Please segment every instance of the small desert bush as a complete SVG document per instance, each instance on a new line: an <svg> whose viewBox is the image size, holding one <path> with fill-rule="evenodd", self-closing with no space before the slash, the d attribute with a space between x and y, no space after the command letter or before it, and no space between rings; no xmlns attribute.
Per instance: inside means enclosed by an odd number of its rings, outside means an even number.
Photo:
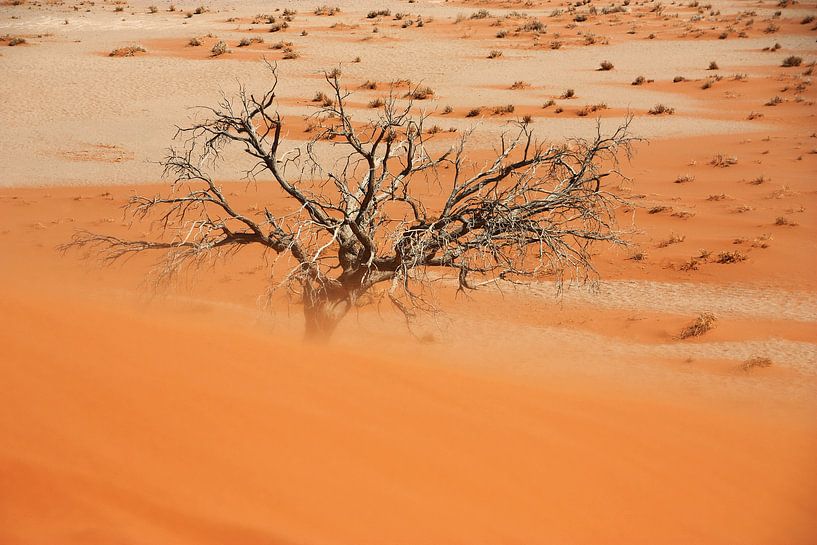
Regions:
<svg viewBox="0 0 817 545"><path fill-rule="evenodd" d="M763 368L770 367L773 363L771 359L767 357L754 356L746 361L740 366L743 371L749 371L755 368Z"/></svg>
<svg viewBox="0 0 817 545"><path fill-rule="evenodd" d="M471 109L467 112L466 117L475 117L481 114L481 108L474 108L472 109Z"/></svg>
<svg viewBox="0 0 817 545"><path fill-rule="evenodd" d="M342 10L337 6L320 5L314 8L313 13L320 16L333 16Z"/></svg>
<svg viewBox="0 0 817 545"><path fill-rule="evenodd" d="M781 65L783 67L795 67L800 66L802 62L802 58L798 56L789 56L784 59Z"/></svg>
<svg viewBox="0 0 817 545"><path fill-rule="evenodd" d="M109 53L109 56L114 57L131 57L140 52L146 52L146 50L143 46L139 45L132 45L125 47L116 49Z"/></svg>
<svg viewBox="0 0 817 545"><path fill-rule="evenodd" d="M327 94L322 91L317 91L313 97L312 102L320 103L325 106L330 106L333 102L331 98Z"/></svg>
<svg viewBox="0 0 817 545"><path fill-rule="evenodd" d="M555 101L552 99L550 99L542 105L542 108L545 109L555 105Z"/></svg>
<svg viewBox="0 0 817 545"><path fill-rule="evenodd" d="M674 114L674 108L659 103L651 108L648 112L651 115L661 115L665 114L670 115Z"/></svg>
<svg viewBox="0 0 817 545"><path fill-rule="evenodd" d="M736 250L730 252L728 251L719 253L716 260L716 263L723 264L729 264L738 263L746 260L747 256Z"/></svg>
<svg viewBox="0 0 817 545"><path fill-rule="evenodd" d="M202 45L202 43L199 38L195 37L194 37L189 40L188 45L190 46L197 47Z"/></svg>
<svg viewBox="0 0 817 545"><path fill-rule="evenodd" d="M212 56L219 56L225 54L228 50L226 42L222 40L220 40L212 47L211 52Z"/></svg>
<svg viewBox="0 0 817 545"><path fill-rule="evenodd" d="M487 56L489 59L493 59L501 57L504 53L500 50L491 50Z"/></svg>
<svg viewBox="0 0 817 545"><path fill-rule="evenodd" d="M8 45L9 46L14 46L26 43L26 39L21 37L14 37L9 40Z"/></svg>
<svg viewBox="0 0 817 545"><path fill-rule="evenodd" d="M669 238L662 241L658 243L657 248L664 248L674 244L680 243L686 240L686 236L675 233L672 233Z"/></svg>
<svg viewBox="0 0 817 545"><path fill-rule="evenodd" d="M367 18L372 19L383 16L383 17L387 17L391 15L390 9L382 9L378 10L372 10L367 13Z"/></svg>
<svg viewBox="0 0 817 545"><path fill-rule="evenodd" d="M631 84L631 85L638 86L643 84L646 82L646 78L643 76L638 76Z"/></svg>
<svg viewBox="0 0 817 545"><path fill-rule="evenodd" d="M783 100L780 96L775 96L765 103L766 106L775 106L780 104L784 101Z"/></svg>
<svg viewBox="0 0 817 545"><path fill-rule="evenodd" d="M575 97L575 93L574 89L566 89L560 98L565 99L571 99Z"/></svg>
<svg viewBox="0 0 817 545"><path fill-rule="evenodd" d="M405 95L406 98L411 98L415 100L425 100L433 97L435 93L433 89L427 86L421 86L414 89Z"/></svg>
<svg viewBox="0 0 817 545"><path fill-rule="evenodd" d="M688 174L684 174L686 175L681 175L676 178L674 183L679 183L677 184L693 182L695 179L694 175Z"/></svg>
<svg viewBox="0 0 817 545"><path fill-rule="evenodd" d="M521 80L517 80L512 84L510 88L513 90L525 89L529 87L531 85L526 82Z"/></svg>
<svg viewBox="0 0 817 545"><path fill-rule="evenodd" d="M378 97L378 98L372 100L368 103L368 107L371 108L379 108L383 107L385 103L384 103L383 99Z"/></svg>
<svg viewBox="0 0 817 545"><path fill-rule="evenodd" d="M716 154L710 162L710 164L713 166L725 168L734 165L738 163L737 157L732 156L728 156L721 154Z"/></svg>
<svg viewBox="0 0 817 545"><path fill-rule="evenodd" d="M443 110L442 113L445 114L449 114L453 112L453 107L449 105L446 105Z"/></svg>
<svg viewBox="0 0 817 545"><path fill-rule="evenodd" d="M599 70L602 71L608 71L613 69L614 67L613 63L609 61L605 60L600 63L600 67Z"/></svg>
<svg viewBox="0 0 817 545"><path fill-rule="evenodd" d="M158 7L154 5L150 5L152 6L149 6L148 10L150 14L154 14L158 12Z"/></svg>
<svg viewBox="0 0 817 545"><path fill-rule="evenodd" d="M699 315L692 323L683 329L681 331L678 335L677 339L685 339L700 336L712 329L717 319L713 313L705 312Z"/></svg>
<svg viewBox="0 0 817 545"><path fill-rule="evenodd" d="M708 70L718 70L719 68L719 66L716 61L715 62L714 60L709 63Z"/></svg>
<svg viewBox="0 0 817 545"><path fill-rule="evenodd" d="M686 81L686 78L682 76L675 76L672 81L674 82L672 83L677 83Z"/></svg>
<svg viewBox="0 0 817 545"><path fill-rule="evenodd" d="M512 104L501 106L495 106L493 109L493 115L501 115L513 113L516 107Z"/></svg>

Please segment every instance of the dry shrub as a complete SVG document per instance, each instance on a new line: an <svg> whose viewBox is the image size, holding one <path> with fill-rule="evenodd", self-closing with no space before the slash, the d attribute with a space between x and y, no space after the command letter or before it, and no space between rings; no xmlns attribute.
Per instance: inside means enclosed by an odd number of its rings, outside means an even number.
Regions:
<svg viewBox="0 0 817 545"><path fill-rule="evenodd" d="M493 59L501 57L504 53L500 50L491 50L488 55L488 59Z"/></svg>
<svg viewBox="0 0 817 545"><path fill-rule="evenodd" d="M663 104L657 104L651 108L648 112L651 115L672 115L675 111L673 107L669 107Z"/></svg>
<svg viewBox="0 0 817 545"><path fill-rule="evenodd" d="M722 154L718 154L709 162L713 166L725 168L737 164L738 161L736 157L732 156L726 156Z"/></svg>
<svg viewBox="0 0 817 545"><path fill-rule="evenodd" d="M673 244L681 243L681 242L685 241L685 235L675 234L677 233L672 233L669 238L658 243L657 248L664 248L669 246Z"/></svg>
<svg viewBox="0 0 817 545"><path fill-rule="evenodd" d="M424 86L416 88L405 95L406 98L411 98L415 100L425 100L433 97L435 93L433 89L427 86Z"/></svg>
<svg viewBox="0 0 817 545"><path fill-rule="evenodd" d="M699 315L694 321L680 332L677 337L679 339L687 339L687 338L700 336L712 329L717 318L713 313L705 312Z"/></svg>
<svg viewBox="0 0 817 545"><path fill-rule="evenodd" d="M131 57L135 55L140 52L144 53L146 50L143 46L139 45L133 45L125 47L116 49L109 53L109 56L114 57Z"/></svg>
<svg viewBox="0 0 817 545"><path fill-rule="evenodd" d="M789 56L784 59L781 65L783 67L795 67L800 66L802 62L802 58L798 56Z"/></svg>
<svg viewBox="0 0 817 545"><path fill-rule="evenodd" d="M715 263L724 264L732 264L744 261L747 259L747 256L736 250L730 252L728 251L719 253Z"/></svg>
<svg viewBox="0 0 817 545"><path fill-rule="evenodd" d="M211 52L212 56L219 56L228 52L226 41L220 40L212 47Z"/></svg>
<svg viewBox="0 0 817 545"><path fill-rule="evenodd" d="M608 71L613 69L614 67L613 63L609 61L605 60L600 63L600 67L599 70L602 71Z"/></svg>
<svg viewBox="0 0 817 545"><path fill-rule="evenodd" d="M766 368L771 366L773 362L770 358L766 357L754 356L746 361L741 365L741 369L745 371L749 371L755 368Z"/></svg>
<svg viewBox="0 0 817 545"><path fill-rule="evenodd" d="M493 109L493 115L501 115L513 113L516 107L512 104L501 106L495 106Z"/></svg>

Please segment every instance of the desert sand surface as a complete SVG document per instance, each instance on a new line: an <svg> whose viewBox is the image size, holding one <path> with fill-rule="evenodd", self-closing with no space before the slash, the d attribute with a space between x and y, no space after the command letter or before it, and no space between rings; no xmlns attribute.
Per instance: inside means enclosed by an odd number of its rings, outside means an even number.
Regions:
<svg viewBox="0 0 817 545"><path fill-rule="evenodd" d="M621 2L381 0L320 5L308 2L18 1L0 3L0 417L0 544L758 544L817 544L817 106L812 72L817 56L817 3L804 1ZM283 146L302 150L311 137L316 91L326 90L324 72L340 66L351 115L362 122L374 114L368 103L410 83L431 87L433 95L415 102L437 129L428 147L443 150L471 128L474 158L488 159L511 121L524 118L538 136L556 142L609 130L628 120L637 141L612 190L622 201L615 214L628 246L597 248L593 281L558 286L555 278L491 284L466 295L456 290L456 275L435 276L437 312L406 328L402 315L383 303L353 309L327 343L306 343L301 308L279 292L265 296L279 273L266 253L252 247L157 284L155 256L141 254L109 265L85 249L60 250L81 230L140 239L153 231L122 209L132 196L167 193L160 163L178 126L239 87L262 93L271 80L262 59L278 63L277 109L283 118ZM227 154L215 172L220 188L244 209L285 213L294 206L270 179L242 180L241 154ZM712 330L681 339L680 332L704 312L716 317ZM337 159L338 146L319 141L319 154ZM229 51L214 57L212 47L223 39Z"/></svg>

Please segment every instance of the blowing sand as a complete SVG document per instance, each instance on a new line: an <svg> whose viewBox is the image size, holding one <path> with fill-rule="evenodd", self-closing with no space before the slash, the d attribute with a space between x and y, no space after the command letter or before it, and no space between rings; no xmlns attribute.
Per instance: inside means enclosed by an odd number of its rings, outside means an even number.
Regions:
<svg viewBox="0 0 817 545"><path fill-rule="evenodd" d="M4 3L0 8L0 481L0 544L444 543L721 544L817 544L817 216L817 145L811 65L817 58L814 3L711 1L712 7L634 1L625 11L596 12L581 22L560 2L387 2L343 3L335 16L315 15L313 3L211 2L203 14L192 14L198 5L130 3ZM486 158L508 121L529 114L535 131L555 141L615 125L629 115L640 141L616 191L630 203L618 213L632 246L598 253L599 284L570 286L560 297L550 281L521 286L502 283L463 298L445 276L439 280L440 317L419 324L412 335L387 306L366 306L347 317L325 347L304 344L301 310L281 297L261 303L272 273L265 257L252 249L157 288L149 279L154 260L143 256L107 267L81 253L56 251L79 229L140 237L148 228L122 214L129 196L164 192L158 164L177 126L241 82L263 90L262 56L279 61L279 109L288 121L287 145L296 149L309 139L307 116L324 71L341 64L357 117L371 116L367 103L384 92L359 88L364 82L408 79L433 87L434 98L421 104L443 130L476 127L475 153ZM224 187L240 204L285 209L288 203L267 184L240 181L231 155L220 169ZM298 11L288 29L272 32L254 16L288 8ZM677 334L704 311L717 315L714 330L682 341ZM542 33L518 32L517 11L546 23ZM147 50L132 57L108 57L111 50L137 43ZM232 53L210 58L216 39L225 39ZM283 59L277 41L291 41L298 58ZM649 115L656 103L675 108L672 115ZM263 36L264 42L238 48L241 37ZM577 111L603 102L606 108L582 118ZM403 28L399 11L425 22ZM493 106L514 104L514 114L494 115ZM780 66L792 54L804 59L798 68ZM367 12L387 7L393 15L367 19ZM604 59L615 64L611 71L597 70Z"/></svg>

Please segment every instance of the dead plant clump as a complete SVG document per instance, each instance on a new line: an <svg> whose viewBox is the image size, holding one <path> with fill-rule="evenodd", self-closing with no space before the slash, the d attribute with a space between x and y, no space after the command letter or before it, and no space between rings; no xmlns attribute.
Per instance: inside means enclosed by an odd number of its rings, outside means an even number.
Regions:
<svg viewBox="0 0 817 545"><path fill-rule="evenodd" d="M726 156L722 154L716 154L710 162L710 164L713 166L725 168L734 165L738 163L737 157L731 156Z"/></svg>
<svg viewBox="0 0 817 545"><path fill-rule="evenodd" d="M222 55L228 52L226 41L220 40L212 47L211 52L212 56L214 57Z"/></svg>
<svg viewBox="0 0 817 545"><path fill-rule="evenodd" d="M657 104L651 108L648 112L651 115L672 115L675 111L673 107L669 107L662 104Z"/></svg>
<svg viewBox="0 0 817 545"><path fill-rule="evenodd" d="M513 83L510 88L513 90L517 90L529 88L530 84L524 81L520 80L518 80Z"/></svg>
<svg viewBox="0 0 817 545"><path fill-rule="evenodd" d="M717 319L713 313L705 312L699 315L694 321L680 332L677 337L680 340L700 336L712 329Z"/></svg>
<svg viewBox="0 0 817 545"><path fill-rule="evenodd" d="M143 53L147 51L143 46L139 45L132 45L125 47L116 49L110 52L109 55L111 57L130 57L134 56L138 53Z"/></svg>
<svg viewBox="0 0 817 545"><path fill-rule="evenodd" d="M749 371L755 368L766 368L771 366L773 362L769 357L754 356L746 361L740 366L743 371Z"/></svg>
<svg viewBox="0 0 817 545"><path fill-rule="evenodd" d="M732 251L723 252L719 253L715 263L724 264L732 264L741 262L747 260L747 256L736 250Z"/></svg>
<svg viewBox="0 0 817 545"><path fill-rule="evenodd" d="M665 248L671 245L679 243L684 242L686 238L685 235L681 235L676 233L672 233L669 238L658 243L657 248Z"/></svg>
<svg viewBox="0 0 817 545"><path fill-rule="evenodd" d="M800 66L802 62L802 58L798 56L789 56L784 59L781 65L783 67L796 67Z"/></svg>
<svg viewBox="0 0 817 545"><path fill-rule="evenodd" d="M677 184L693 182L695 179L694 175L688 174L683 174L685 175L681 175L676 178L674 183L678 183Z"/></svg>
<svg viewBox="0 0 817 545"><path fill-rule="evenodd" d="M435 93L433 89L427 86L422 86L414 89L405 94L405 98L411 98L415 100L425 100L433 97Z"/></svg>

